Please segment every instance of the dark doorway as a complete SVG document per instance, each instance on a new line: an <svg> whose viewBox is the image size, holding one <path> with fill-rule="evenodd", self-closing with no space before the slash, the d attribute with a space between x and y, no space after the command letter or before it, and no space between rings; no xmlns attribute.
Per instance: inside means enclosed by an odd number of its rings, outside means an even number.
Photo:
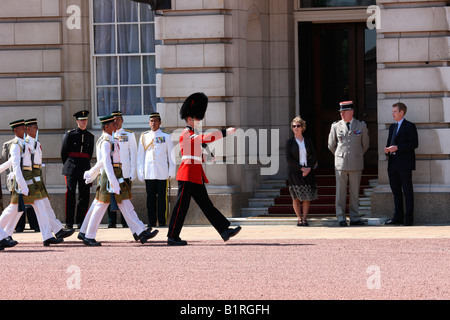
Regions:
<svg viewBox="0 0 450 320"><path fill-rule="evenodd" d="M329 23L325 24L305 23L299 23L298 29L299 41L299 83L300 115L306 120L308 128L304 135L309 135L314 139L319 159L320 168L334 167L334 158L327 146L327 140L331 125L334 121L341 119L338 110L340 101L353 100L355 107L355 118L366 122L368 126L370 139L370 147L365 156L365 168L376 168L378 164L377 141L377 99L376 76L376 30L368 30L365 23Z"/></svg>

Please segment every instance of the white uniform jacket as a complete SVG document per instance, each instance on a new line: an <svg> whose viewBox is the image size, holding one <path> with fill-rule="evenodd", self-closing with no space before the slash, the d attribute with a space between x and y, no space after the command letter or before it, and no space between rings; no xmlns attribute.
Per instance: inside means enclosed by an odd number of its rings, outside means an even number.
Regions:
<svg viewBox="0 0 450 320"><path fill-rule="evenodd" d="M25 141L30 148L30 152L33 154L34 154L33 164L36 165L42 165L42 147L39 141L38 140L35 146L35 139L30 136L27 136L25 140Z"/></svg>
<svg viewBox="0 0 450 320"><path fill-rule="evenodd" d="M118 143L119 148L120 152L120 157L122 165L122 173L124 178L130 178L131 181L135 179L136 177L137 150L137 146L135 136L135 134L131 131L121 128L114 133L114 138Z"/></svg>
<svg viewBox="0 0 450 320"><path fill-rule="evenodd" d="M137 162L138 170L138 177L141 181L146 180L165 180L169 178L174 178L176 169L175 164L172 158L173 143L170 134L163 132L160 128L156 131L147 131L141 134L138 145L138 158Z"/></svg>
<svg viewBox="0 0 450 320"><path fill-rule="evenodd" d="M12 167L12 171L15 175L16 181L20 189L24 195L28 195L29 190L26 182L23 176L22 171L20 166L21 162L21 157L23 161L22 163L23 167L28 167L32 166L31 157L31 152L30 147L26 145L23 139L16 137L10 147L10 158ZM22 150L25 149L25 151Z"/></svg>

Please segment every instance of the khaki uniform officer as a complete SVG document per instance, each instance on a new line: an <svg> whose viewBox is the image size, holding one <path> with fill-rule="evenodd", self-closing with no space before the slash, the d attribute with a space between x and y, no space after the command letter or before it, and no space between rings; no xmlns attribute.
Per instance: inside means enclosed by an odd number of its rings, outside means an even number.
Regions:
<svg viewBox="0 0 450 320"><path fill-rule="evenodd" d="M341 120L337 121L332 124L328 139L328 148L334 154L335 158L336 190L336 214L339 225L346 226L345 213L347 189L347 182L349 182L350 198L349 208L350 210L350 225L361 225L364 223L358 217L360 181L364 164L364 154L369 147L368 129L365 123L353 118L353 101L340 102L340 108Z"/></svg>
<svg viewBox="0 0 450 320"><path fill-rule="evenodd" d="M142 133L139 140L138 151L138 177L141 181L145 180L147 196L147 207L149 226L156 226L157 219L160 226L165 226L167 218L167 200L168 179L175 177L175 164L172 158L173 143L170 134L160 129L161 119L159 113L152 113L149 118L149 123L151 130ZM156 203L158 209L156 211Z"/></svg>

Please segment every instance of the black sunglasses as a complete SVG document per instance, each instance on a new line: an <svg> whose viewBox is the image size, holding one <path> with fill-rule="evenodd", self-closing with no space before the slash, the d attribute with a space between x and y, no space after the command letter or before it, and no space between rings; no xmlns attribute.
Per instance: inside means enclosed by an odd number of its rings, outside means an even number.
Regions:
<svg viewBox="0 0 450 320"><path fill-rule="evenodd" d="M292 128L300 128L303 126L301 125L292 125Z"/></svg>

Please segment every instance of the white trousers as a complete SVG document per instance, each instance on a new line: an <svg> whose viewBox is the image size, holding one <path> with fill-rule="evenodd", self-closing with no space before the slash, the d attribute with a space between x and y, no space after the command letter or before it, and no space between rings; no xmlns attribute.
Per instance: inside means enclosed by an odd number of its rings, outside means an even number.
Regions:
<svg viewBox="0 0 450 320"><path fill-rule="evenodd" d="M13 232L23 212L18 213L18 204L10 204L3 212L0 217L0 228L4 230L8 235L12 235ZM41 198L40 200L36 200L32 206L36 214L41 234L44 241L48 239L53 237L48 217L46 213L46 207L44 202Z"/></svg>
<svg viewBox="0 0 450 320"><path fill-rule="evenodd" d="M0 229L0 240L2 240L6 238L7 236L8 238L8 234L1 228Z"/></svg>
<svg viewBox="0 0 450 320"><path fill-rule="evenodd" d="M105 213L110 203L104 203L94 200L91 205L89 210L80 229L80 233L85 233L85 237L89 239L95 239L98 228ZM143 222L139 219L130 200L123 200L118 206L127 223L129 228L132 233L136 233L138 235L145 230L145 226Z"/></svg>
<svg viewBox="0 0 450 320"><path fill-rule="evenodd" d="M49 199L47 197L37 201L43 201L43 203L45 207L45 214L47 215L49 222L51 230L55 234L63 228L63 226L61 222L57 219L54 211L51 206ZM17 222L11 221L8 224L5 228L5 232L7 232L10 237L13 233L18 221L17 219ZM20 219L20 214L19 216L18 220L19 219Z"/></svg>

